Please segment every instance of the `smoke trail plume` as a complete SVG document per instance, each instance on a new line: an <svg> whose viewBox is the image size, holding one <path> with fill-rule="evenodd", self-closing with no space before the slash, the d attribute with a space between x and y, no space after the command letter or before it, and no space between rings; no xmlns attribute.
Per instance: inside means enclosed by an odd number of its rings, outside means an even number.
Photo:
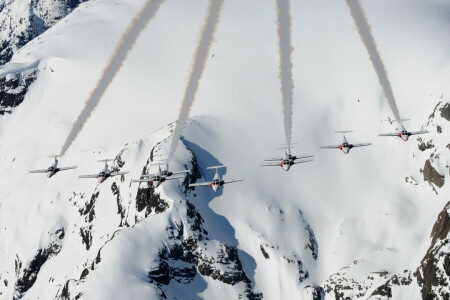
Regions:
<svg viewBox="0 0 450 300"><path fill-rule="evenodd" d="M289 0L277 0L277 19L279 43L280 61L280 67L279 65L280 72L279 76L281 81L281 88L283 107L284 124L286 141L287 145L291 143L292 131L292 120L293 112L292 108L293 104L293 93L294 85L292 77L292 68L291 53L293 49L291 46L291 19L289 11Z"/></svg>
<svg viewBox="0 0 450 300"><path fill-rule="evenodd" d="M64 155L67 150L80 132L88 119L97 106L104 93L115 77L122 66L129 52L141 33L148 23L156 14L160 6L164 0L146 0L143 7L133 19L122 36L120 40L102 73L101 77L94 88L85 104L85 106L75 122L62 148L60 155Z"/></svg>
<svg viewBox="0 0 450 300"><path fill-rule="evenodd" d="M368 52L373 66L376 72L379 81L383 89L385 96L388 100L389 105L397 121L400 120L400 115L396 103L389 79L388 79L386 70L378 50L365 14L358 0L346 0L347 5L350 9L352 17L358 29L359 34L361 39L365 46Z"/></svg>
<svg viewBox="0 0 450 300"><path fill-rule="evenodd" d="M206 21L202 28L201 39L194 55L194 60L187 87L183 99L181 108L174 132L169 154L169 160L173 157L179 140L185 124L186 122L198 88L199 82L206 64L206 62L210 48L214 38L214 34L219 20L220 12L223 2L223 0L211 0L208 10Z"/></svg>

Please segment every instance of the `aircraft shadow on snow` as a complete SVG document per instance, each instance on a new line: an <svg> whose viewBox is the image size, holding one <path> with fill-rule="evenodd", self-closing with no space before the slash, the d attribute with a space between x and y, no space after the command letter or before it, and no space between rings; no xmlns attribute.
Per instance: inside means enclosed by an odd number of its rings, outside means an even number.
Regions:
<svg viewBox="0 0 450 300"><path fill-rule="evenodd" d="M195 205L207 225L208 235L210 239L215 239L221 242L235 247L239 244L235 237L235 230L229 222L224 216L219 215L210 208L210 203L216 198L222 196L224 190L223 187L216 192L206 185L205 187L196 187L195 192L197 197L190 200ZM205 181L212 180L216 170L206 169L207 167L212 166L222 165L217 158L198 145L182 137L181 138L183 143L187 149L191 151L197 160L199 171L203 178L199 180ZM237 248L239 257L242 263L243 268L246 274L252 283L252 287L254 287L254 278L256 266L256 262L253 257L241 249ZM219 173L223 176L227 174L227 167L219 169ZM218 201L224 201L219 199Z"/></svg>

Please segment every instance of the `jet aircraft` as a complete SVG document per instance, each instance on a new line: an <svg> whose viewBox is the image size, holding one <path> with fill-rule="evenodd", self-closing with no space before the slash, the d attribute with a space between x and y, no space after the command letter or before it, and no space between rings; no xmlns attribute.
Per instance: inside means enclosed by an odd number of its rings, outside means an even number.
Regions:
<svg viewBox="0 0 450 300"><path fill-rule="evenodd" d="M406 130L403 124L404 121L408 121L410 119L401 119L397 121L394 122L399 122L400 126L400 128L397 132L393 133L379 134L379 136L396 136L400 138L404 141L408 141L409 137L412 135L416 135L428 133L429 132L425 130L410 132Z"/></svg>
<svg viewBox="0 0 450 300"><path fill-rule="evenodd" d="M324 149L341 149L344 154L348 154L352 148L358 147L367 146L371 145L371 143L367 143L353 144L349 143L346 137L345 138L345 133L349 133L354 131L337 131L334 133L342 133L343 135L343 140L342 144L338 145L322 146L319 148Z"/></svg>
<svg viewBox="0 0 450 300"><path fill-rule="evenodd" d="M105 160L100 160L97 162L104 162L105 164L102 170L97 174L87 175L82 175L78 177L81 178L97 178L99 183L103 183L106 179L113 176L124 175L129 173L128 171L122 172L111 172L109 169L107 162L109 161L113 161L113 159L103 159Z"/></svg>
<svg viewBox="0 0 450 300"><path fill-rule="evenodd" d="M131 182L147 182L149 186L152 185L156 189L159 185L167 180L177 179L181 179L185 177L183 176L171 177L174 175L176 175L190 172L190 170L170 171L169 170L169 165L167 161L166 162L166 168L165 170L161 170L161 163L153 164L154 165L158 165L158 173L150 174L146 174L142 175L140 179L131 180Z"/></svg>
<svg viewBox="0 0 450 300"><path fill-rule="evenodd" d="M213 166L205 168L208 169L216 169L214 177L212 181L208 182L197 183L189 184L189 187L202 186L209 186L214 190L212 191L217 192L220 188L222 185L226 184L243 181L245 179L242 179L227 181L222 180L218 170L219 168L223 168L226 166Z"/></svg>
<svg viewBox="0 0 450 300"><path fill-rule="evenodd" d="M58 158L57 160L58 155L53 155L48 157L54 157L54 161L52 165L46 169L38 170L33 170L28 172L31 173L47 173L47 177L50 178L60 171L68 170L77 168L76 166L66 167L58 167Z"/></svg>
<svg viewBox="0 0 450 300"><path fill-rule="evenodd" d="M290 144L285 144L281 145L282 147L278 149L284 149L285 151L284 157L270 158L264 159L265 163L261 164L261 166L278 166L282 167L285 171L289 171L290 167L295 164L297 164L309 162L313 161L313 159L305 159L308 158L314 157L314 155L309 155L295 156L291 154L291 148L293 148L294 143ZM300 161L295 161L298 160Z"/></svg>

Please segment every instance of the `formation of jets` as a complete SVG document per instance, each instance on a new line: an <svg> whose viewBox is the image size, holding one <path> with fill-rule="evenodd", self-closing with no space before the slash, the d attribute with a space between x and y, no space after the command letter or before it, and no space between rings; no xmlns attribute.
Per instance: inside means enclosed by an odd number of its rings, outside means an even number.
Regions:
<svg viewBox="0 0 450 300"><path fill-rule="evenodd" d="M139 179L132 179L131 182L145 182L150 186L157 188L164 182L168 180L181 179L185 178L184 174L189 173L190 170L169 171L169 161L165 160L152 165L158 165L158 170L156 173L142 174ZM284 154L282 157L266 158L261 165L265 167L270 166L277 166L283 168L284 171L289 171L293 165L314 161L314 155L292 155L291 149L296 147L294 142L290 144L283 144L279 149L284 149ZM215 169L215 175L211 181L189 184L189 187L206 186L210 186L215 193L225 184L233 183L242 181L245 179L226 181L222 179L219 169L226 166L212 166L205 169ZM98 160L98 162L104 162L104 167L99 173L95 174L78 176L81 178L97 178L99 183L103 183L107 178L115 176L128 174L128 171L114 172L109 169L108 162L113 160L111 159ZM334 133L342 133L342 143L338 145L321 146L320 149L339 149L345 154L349 154L350 150L356 147L370 146L372 143L350 143L344 135L353 131L337 131ZM408 132L402 123L408 119L397 120L400 124L400 129L393 133L378 134L381 136L395 136L400 138L404 141L408 141L409 136L429 133L425 130ZM32 173L46 173L48 178L50 178L60 171L68 170L77 168L76 166L64 167L58 167L58 155L53 155L54 161L51 166L46 169L29 171ZM165 169L161 170L161 165L165 165Z"/></svg>

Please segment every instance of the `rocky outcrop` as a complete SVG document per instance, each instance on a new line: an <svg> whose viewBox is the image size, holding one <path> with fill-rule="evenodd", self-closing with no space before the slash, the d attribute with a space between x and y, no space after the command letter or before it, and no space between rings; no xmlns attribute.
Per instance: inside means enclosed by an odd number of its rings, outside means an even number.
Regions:
<svg viewBox="0 0 450 300"><path fill-rule="evenodd" d="M61 250L61 240L65 237L64 228L60 228L50 235L52 240L45 248L37 250L36 254L26 267L23 267L23 264L17 255L15 264L16 266L16 274L17 280L15 284L15 298L22 298L25 294L34 284L41 268L52 256L56 256Z"/></svg>
<svg viewBox="0 0 450 300"><path fill-rule="evenodd" d="M445 120L450 121L450 103L446 103L444 106L439 109L440 110L440 114L442 118L447 119Z"/></svg>
<svg viewBox="0 0 450 300"><path fill-rule="evenodd" d="M56 1L50 0L31 0L19 1L3 1L0 5L0 65L7 63L16 52L30 41L37 37L47 30L72 11L81 3L86 0L60 0Z"/></svg>
<svg viewBox="0 0 450 300"><path fill-rule="evenodd" d="M450 202L446 204L443 210L439 215L437 220L433 227L431 235L432 241L428 250L415 274L418 283L421 288L423 299L450 299L450 249L449 244L450 238L449 234L450 230Z"/></svg>
<svg viewBox="0 0 450 300"><path fill-rule="evenodd" d="M350 275L351 269L365 261L357 260L351 264L343 268L338 272L329 277L326 281L324 288L325 292L336 300L357 299L367 299L370 294L370 292L380 284L388 279L388 272L384 271L375 271L364 275L360 278L354 278Z"/></svg>
<svg viewBox="0 0 450 300"><path fill-rule="evenodd" d="M423 173L424 179L424 181L426 181L438 187L438 188L442 188L445 182L445 177L438 172L436 170L431 164L430 160L426 160L425 163L424 168L419 171Z"/></svg>
<svg viewBox="0 0 450 300"><path fill-rule="evenodd" d="M188 223L172 224L166 228L171 243L162 248L158 255L158 260L155 266L148 273L148 277L151 283L156 284L164 295L170 293L163 287L170 284L172 280L182 284L188 284L194 280L197 275L206 276L230 285L234 285L240 283L244 283L246 287L242 294L249 299L262 299L262 294L254 293L252 289L251 282L244 271L239 257L237 248L214 240L209 240L207 231L203 227L204 223L203 219L193 204L186 200ZM185 226L189 226L189 231L193 233L191 236L184 236Z"/></svg>
<svg viewBox="0 0 450 300"><path fill-rule="evenodd" d="M3 77L0 77L0 115L11 114L15 108L21 104L24 100L26 94L30 85L33 83L37 76L37 69L30 69L17 73L13 73Z"/></svg>

